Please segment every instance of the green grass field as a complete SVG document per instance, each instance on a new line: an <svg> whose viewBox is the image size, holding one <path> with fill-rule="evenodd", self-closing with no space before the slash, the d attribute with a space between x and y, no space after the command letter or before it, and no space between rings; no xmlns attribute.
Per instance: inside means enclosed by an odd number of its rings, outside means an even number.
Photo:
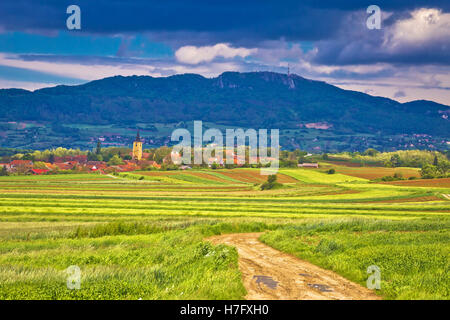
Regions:
<svg viewBox="0 0 450 320"><path fill-rule="evenodd" d="M376 292L386 299L449 299L450 203L442 194L450 194L450 188L399 186L374 183L362 178L340 174L329 175L316 170L294 169L280 169L278 179L284 187L274 190L259 191L259 186L267 177L259 175L259 169L223 169L161 172L157 171L128 173L115 176L90 174L0 177L0 299L242 299L246 294L238 268L238 256L234 247L214 246L203 239L208 236L222 233L267 231L260 239L269 245L336 272L365 286L368 265L378 265L381 270L382 288ZM73 265L81 268L81 290L68 290L66 284L68 267Z"/></svg>

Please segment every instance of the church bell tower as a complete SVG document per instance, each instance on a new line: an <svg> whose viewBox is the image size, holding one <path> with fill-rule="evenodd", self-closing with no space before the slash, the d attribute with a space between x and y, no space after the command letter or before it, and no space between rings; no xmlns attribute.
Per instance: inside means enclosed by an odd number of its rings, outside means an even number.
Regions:
<svg viewBox="0 0 450 320"><path fill-rule="evenodd" d="M139 132L139 128L137 134L135 141L133 143L133 147L132 156L133 160L138 160L139 162L142 158L142 143Z"/></svg>

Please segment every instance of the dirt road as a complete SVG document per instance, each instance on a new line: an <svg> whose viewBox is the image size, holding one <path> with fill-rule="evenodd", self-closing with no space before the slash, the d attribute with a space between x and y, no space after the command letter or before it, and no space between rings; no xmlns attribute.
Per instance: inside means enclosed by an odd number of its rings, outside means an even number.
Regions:
<svg viewBox="0 0 450 320"><path fill-rule="evenodd" d="M239 268L243 276L243 282L247 292L246 299L252 300L267 299L294 300L313 300L330 299L349 300L358 299L381 299L371 291L342 277L331 271L320 268L312 264L272 248L257 240L261 233L243 233L241 234L229 234L211 237L207 239L215 244L221 243L236 247L239 254Z"/></svg>

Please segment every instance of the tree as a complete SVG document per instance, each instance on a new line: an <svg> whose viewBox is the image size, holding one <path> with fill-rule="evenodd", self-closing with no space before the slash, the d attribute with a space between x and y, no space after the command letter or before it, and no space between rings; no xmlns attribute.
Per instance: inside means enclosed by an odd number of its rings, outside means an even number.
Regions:
<svg viewBox="0 0 450 320"><path fill-rule="evenodd" d="M94 153L90 152L88 152L87 156L87 160L90 161L97 161L97 157Z"/></svg>
<svg viewBox="0 0 450 320"><path fill-rule="evenodd" d="M47 169L47 167L44 162L39 161L35 161L33 164L33 168L36 169Z"/></svg>
<svg viewBox="0 0 450 320"><path fill-rule="evenodd" d="M378 150L371 148L369 148L365 150L364 155L370 156L372 157L376 156L379 152L380 151L376 151Z"/></svg>
<svg viewBox="0 0 450 320"><path fill-rule="evenodd" d="M389 161L384 162L384 166L390 168L394 167L392 166L394 165L390 162L392 161L387 160Z"/></svg>
<svg viewBox="0 0 450 320"><path fill-rule="evenodd" d="M263 183L260 188L262 190L268 190L276 188L281 186L281 184L276 182L277 180L277 176L275 175L269 175L267 179L267 182Z"/></svg>
<svg viewBox="0 0 450 320"><path fill-rule="evenodd" d="M277 180L277 176L275 175L269 175L267 181L268 183L272 183L272 184L276 182Z"/></svg>
<svg viewBox="0 0 450 320"><path fill-rule="evenodd" d="M421 177L425 179L432 179L437 177L438 173L437 169L435 166L431 165L427 164L429 165L425 165L420 171Z"/></svg>
<svg viewBox="0 0 450 320"><path fill-rule="evenodd" d="M33 161L34 159L32 154L30 153L26 153L22 158L22 160L31 160Z"/></svg>
<svg viewBox="0 0 450 320"><path fill-rule="evenodd" d="M97 141L96 152L94 152L98 155L102 154L101 153L101 144L100 140Z"/></svg>
<svg viewBox="0 0 450 320"><path fill-rule="evenodd" d="M124 163L122 159L116 154L117 155L115 155L108 161L108 165L119 165Z"/></svg>
<svg viewBox="0 0 450 320"><path fill-rule="evenodd" d="M7 172L6 166L2 166L2 169L0 171L0 176L7 176L8 174L8 170Z"/></svg>
<svg viewBox="0 0 450 320"><path fill-rule="evenodd" d="M166 146L163 146L155 150L155 154L154 161L158 162L156 163L161 163L166 156L170 155L171 151L171 149L170 148Z"/></svg>
<svg viewBox="0 0 450 320"><path fill-rule="evenodd" d="M215 162L211 164L211 168L214 169L218 169L219 168L219 164L218 164Z"/></svg>
<svg viewBox="0 0 450 320"><path fill-rule="evenodd" d="M434 157L433 165L435 166L438 166L438 158L436 154Z"/></svg>
<svg viewBox="0 0 450 320"><path fill-rule="evenodd" d="M450 169L450 162L446 160L440 160L437 166L438 171L445 177Z"/></svg>
<svg viewBox="0 0 450 320"><path fill-rule="evenodd" d="M398 172L394 173L393 177L397 180L402 180L403 178L403 174L401 172Z"/></svg>
<svg viewBox="0 0 450 320"><path fill-rule="evenodd" d="M397 167L401 165L401 163L400 156L397 154L393 154L390 160L390 161L393 167Z"/></svg>
<svg viewBox="0 0 450 320"><path fill-rule="evenodd" d="M289 160L282 160L282 159L279 161L280 167L284 167L293 168L297 167L297 161Z"/></svg>

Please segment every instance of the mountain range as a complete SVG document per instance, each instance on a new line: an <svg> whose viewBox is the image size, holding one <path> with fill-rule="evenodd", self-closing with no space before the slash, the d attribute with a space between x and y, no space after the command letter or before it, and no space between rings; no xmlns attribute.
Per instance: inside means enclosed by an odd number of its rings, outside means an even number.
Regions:
<svg viewBox="0 0 450 320"><path fill-rule="evenodd" d="M450 106L424 100L402 103L383 97L377 97L354 91L344 90L324 82L311 80L292 74L288 75L270 72L252 72L248 73L226 72L217 77L209 78L194 74L185 74L166 77L134 76L127 77L119 76L107 78L73 86L62 85L38 90L32 92L20 89L0 89L0 122L38 121L46 123L104 125L109 124L131 126L141 123L172 123L201 120L222 125L272 129L314 128L348 134L372 134L385 135L408 134L424 134L448 138L450 134L449 118Z"/></svg>

